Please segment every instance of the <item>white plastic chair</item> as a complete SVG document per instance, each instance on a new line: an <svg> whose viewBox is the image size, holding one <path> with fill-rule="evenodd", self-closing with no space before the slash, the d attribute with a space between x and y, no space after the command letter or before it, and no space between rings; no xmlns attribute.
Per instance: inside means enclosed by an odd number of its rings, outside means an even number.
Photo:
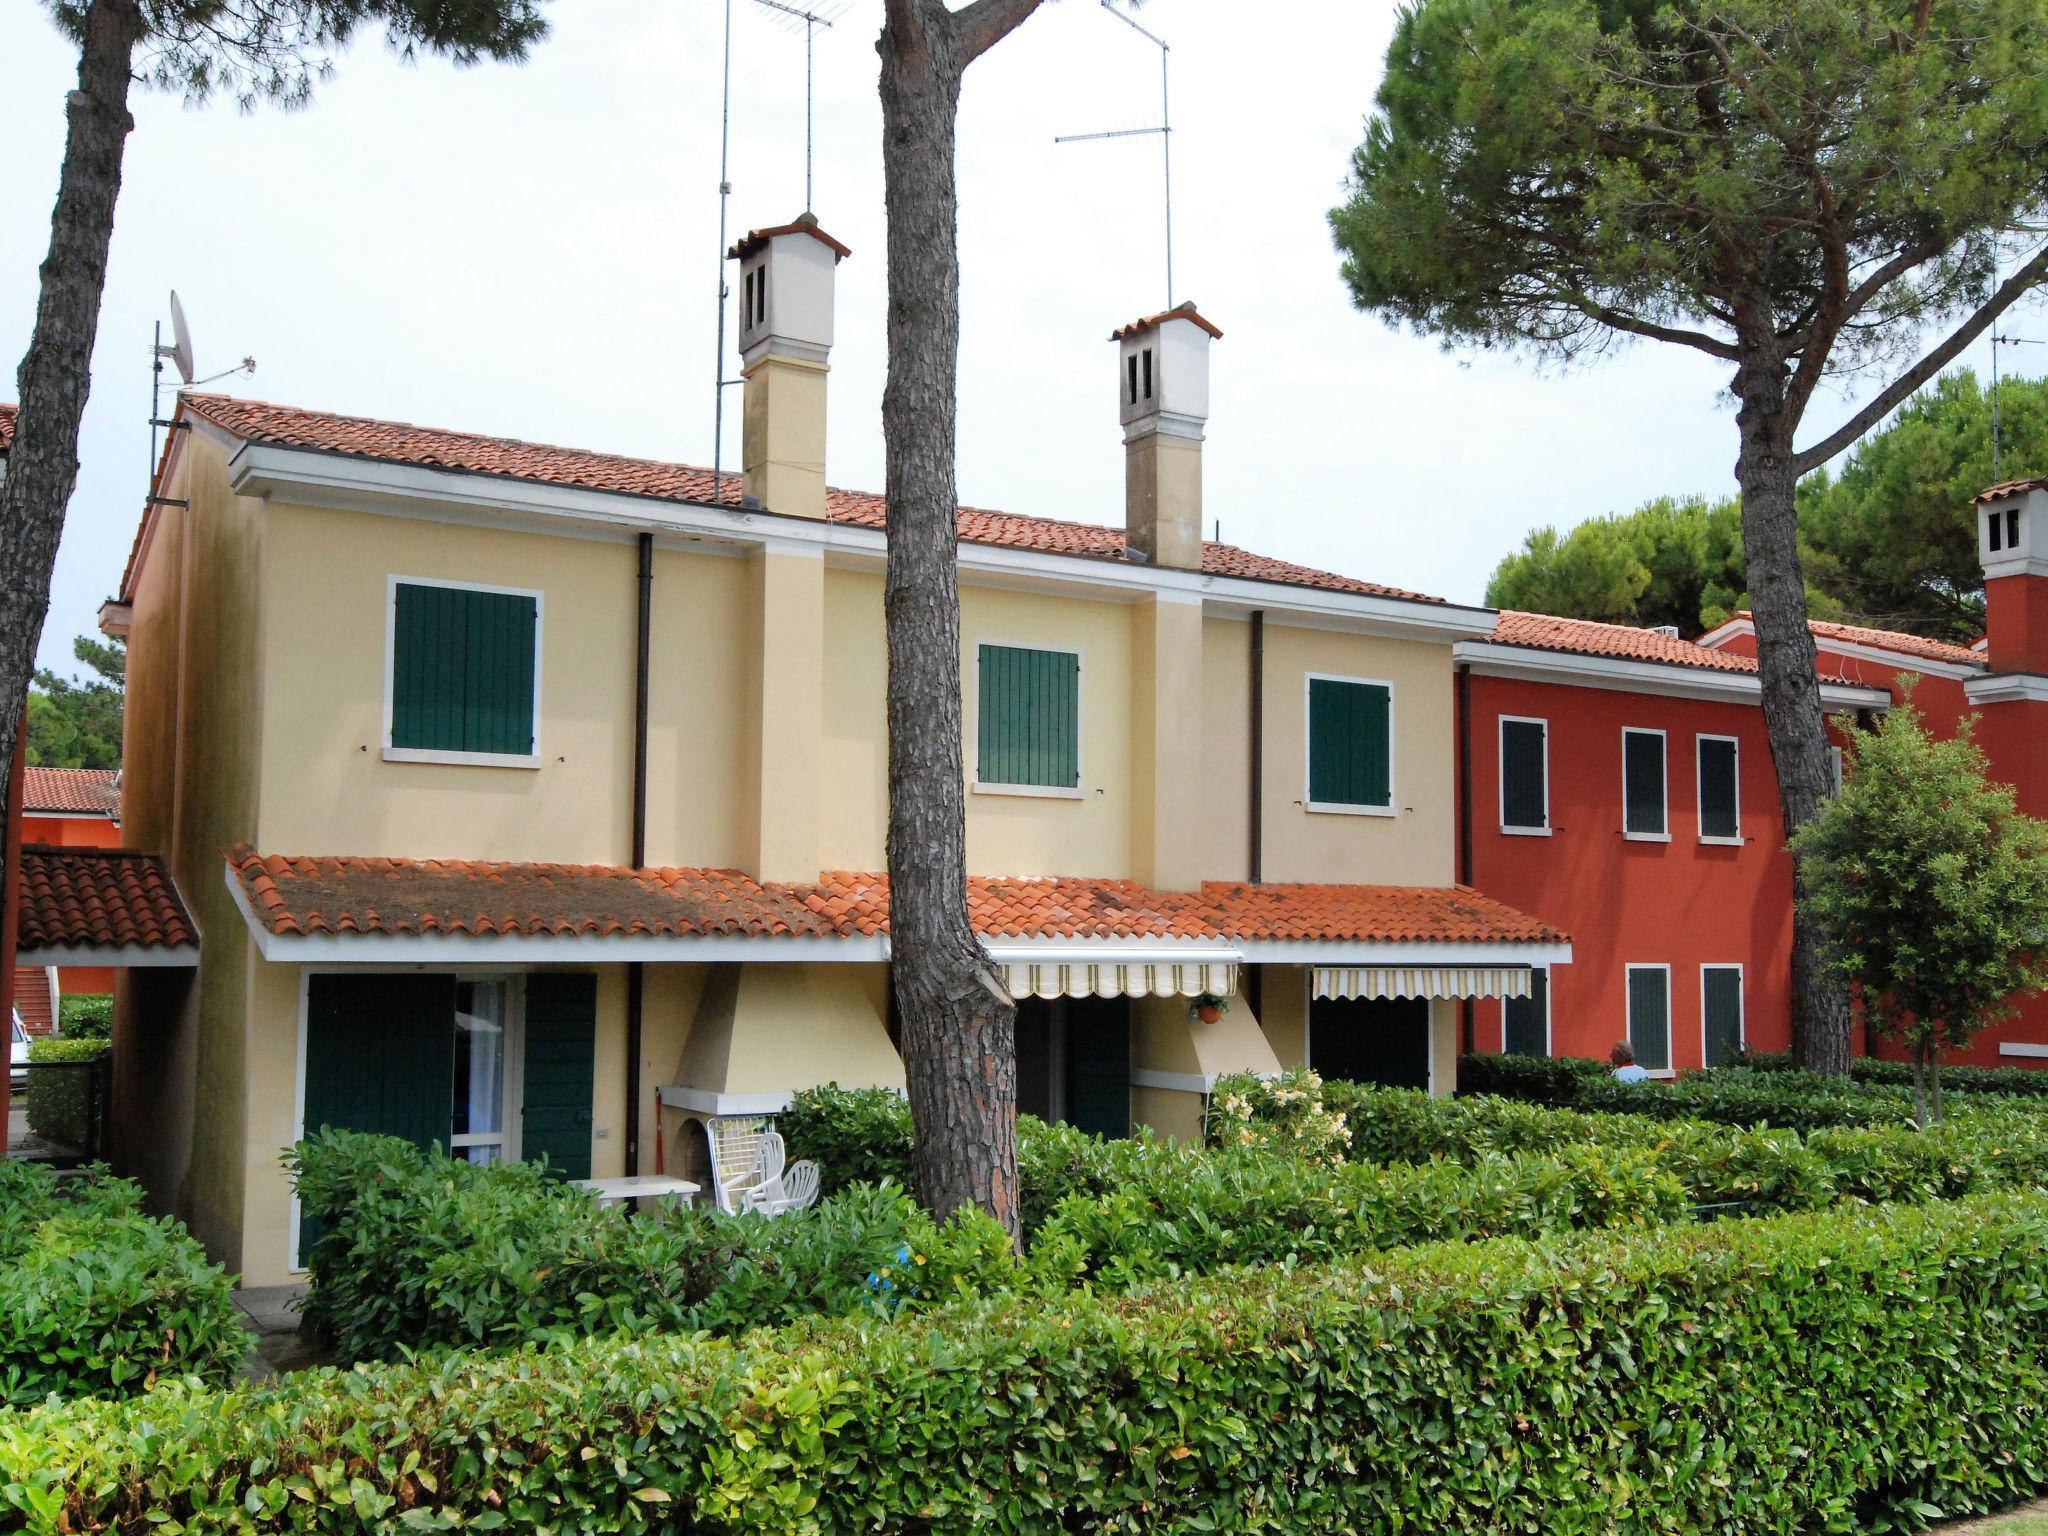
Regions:
<svg viewBox="0 0 2048 1536"><path fill-rule="evenodd" d="M743 1172L732 1178L719 1180L719 1202L728 1215L752 1208L750 1200L755 1193L779 1183L784 1172L786 1160L786 1145L778 1132L768 1130L761 1133Z"/></svg>
<svg viewBox="0 0 2048 1536"><path fill-rule="evenodd" d="M801 1159L776 1178L742 1192L742 1209L769 1217L810 1207L818 1201L820 1190L820 1170L815 1162Z"/></svg>

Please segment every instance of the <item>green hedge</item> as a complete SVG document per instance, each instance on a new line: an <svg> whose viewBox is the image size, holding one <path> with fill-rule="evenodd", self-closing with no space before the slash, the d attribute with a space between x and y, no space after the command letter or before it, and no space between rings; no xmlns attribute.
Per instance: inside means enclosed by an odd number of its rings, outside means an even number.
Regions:
<svg viewBox="0 0 2048 1536"><path fill-rule="evenodd" d="M27 1125L33 1133L53 1143L87 1154L95 1153L95 1111L104 1088L104 1079L94 1080L105 1069L92 1066L106 1056L110 1048L106 1040L88 1037L83 1039L43 1038L30 1041L29 1060L31 1064L57 1064L46 1070L29 1072L24 1096Z"/></svg>
<svg viewBox="0 0 2048 1536"><path fill-rule="evenodd" d="M1986 1067L1942 1065L1939 1078L1944 1092L1993 1093L2028 1098L2048 1097L2048 1071L2018 1067ZM1911 1063L1872 1058L1854 1058L1849 1067L1852 1082L1894 1088L1911 1089L1913 1069ZM1764 1074L1797 1072L1788 1054L1750 1053L1742 1057L1742 1065Z"/></svg>
<svg viewBox="0 0 2048 1536"><path fill-rule="evenodd" d="M2009 1196L1932 1206L1408 1251L1328 1268L1273 1267L1051 1307L1005 1299L940 1309L887 1329L847 1320L723 1341L676 1335L298 1376L230 1394L178 1387L130 1404L78 1404L0 1418L0 1497L38 1530L336 1531L473 1526L595 1532L1045 1531L1544 1532L1551 1536L1896 1529L2016 1501L2048 1476L2048 1200Z"/></svg>
<svg viewBox="0 0 2048 1536"><path fill-rule="evenodd" d="M0 1158L0 1402L17 1406L41 1401L47 1394L117 1396L140 1392L162 1378L188 1374L214 1383L230 1380L250 1345L226 1275L177 1222L142 1215L138 1187L97 1172L62 1179L41 1165Z"/></svg>
<svg viewBox="0 0 2048 1536"><path fill-rule="evenodd" d="M311 1255L305 1322L345 1360L382 1359L441 1346L499 1346L590 1333L706 1330L723 1334L815 1313L884 1312L1007 1283L1011 1270L1009 1243L999 1227L973 1211L940 1228L893 1185L844 1189L808 1212L770 1220L730 1217L704 1206L669 1206L639 1219L597 1207L586 1193L549 1178L538 1163L479 1166L392 1138L328 1131L300 1145L291 1160L305 1211L325 1227Z"/></svg>
<svg viewBox="0 0 2048 1536"><path fill-rule="evenodd" d="M1573 1058L1539 1058L1480 1054L1460 1058L1458 1082L1460 1094L1503 1096L1550 1105L1665 1118L1706 1120L1735 1125L1769 1125L1791 1129L1898 1123L1912 1118L1911 1094L1882 1083L1862 1084L1790 1070L1761 1071L1736 1066L1686 1073L1671 1081L1621 1084L1600 1064Z"/></svg>
<svg viewBox="0 0 2048 1536"><path fill-rule="evenodd" d="M69 1039L108 1039L112 1033L114 999L111 994L62 995L59 1000L58 1034Z"/></svg>

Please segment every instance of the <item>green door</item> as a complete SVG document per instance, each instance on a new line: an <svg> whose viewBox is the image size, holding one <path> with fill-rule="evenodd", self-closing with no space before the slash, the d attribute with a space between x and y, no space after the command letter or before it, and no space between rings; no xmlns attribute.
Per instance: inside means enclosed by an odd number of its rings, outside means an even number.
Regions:
<svg viewBox="0 0 2048 1536"><path fill-rule="evenodd" d="M1528 996L1503 1000L1503 1050L1505 1054L1544 1057L1549 1054L1548 1004L1548 969L1539 967L1531 970L1531 990Z"/></svg>
<svg viewBox="0 0 2048 1536"><path fill-rule="evenodd" d="M526 990L524 1067L520 1154L527 1161L546 1159L550 1171L568 1180L591 1177L596 977L587 973L530 975Z"/></svg>
<svg viewBox="0 0 2048 1536"><path fill-rule="evenodd" d="M1742 971L1736 966L1711 966L1703 968L1703 1002L1705 1022L1705 1064L1709 1067L1729 1065L1739 1057L1742 1047Z"/></svg>
<svg viewBox="0 0 2048 1536"><path fill-rule="evenodd" d="M1364 999L1317 998L1310 1003L1309 1066L1327 1080L1374 1083L1385 1087L1429 1088L1429 1003L1423 998Z"/></svg>
<svg viewBox="0 0 2048 1536"><path fill-rule="evenodd" d="M1106 1137L1124 1137L1130 1133L1130 1033L1128 1000L1123 998L1069 998L1064 1000L1064 1022L1067 1101L1065 1120L1084 1131Z"/></svg>
<svg viewBox="0 0 2048 1536"><path fill-rule="evenodd" d="M309 977L304 1075L304 1129L309 1136L324 1127L401 1137L422 1148L449 1137L452 1085L452 1028L455 982L451 976L407 974L322 974ZM299 1249L301 1264L320 1236L319 1223L305 1215L301 1220Z"/></svg>

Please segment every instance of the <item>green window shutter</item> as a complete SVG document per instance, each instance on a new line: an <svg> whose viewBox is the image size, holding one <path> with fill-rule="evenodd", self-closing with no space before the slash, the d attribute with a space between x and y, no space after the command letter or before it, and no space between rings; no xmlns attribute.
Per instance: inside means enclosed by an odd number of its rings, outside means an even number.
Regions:
<svg viewBox="0 0 2048 1536"><path fill-rule="evenodd" d="M1118 1139L1130 1134L1130 1007L1127 999L1065 998L1064 1020L1067 1111L1065 1118L1079 1130Z"/></svg>
<svg viewBox="0 0 2048 1536"><path fill-rule="evenodd" d="M1532 969L1530 996L1506 999L1503 1003L1503 1053L1543 1058L1549 1054L1548 1029L1548 970L1540 967Z"/></svg>
<svg viewBox="0 0 2048 1536"><path fill-rule="evenodd" d="M529 976L526 984L523 1100L520 1149L522 1159L536 1161L545 1156L551 1172L567 1180L591 1177L596 999L596 977L589 973L542 973Z"/></svg>
<svg viewBox="0 0 2048 1536"><path fill-rule="evenodd" d="M1651 1071L1668 1070L1671 1064L1668 973L1660 968L1632 967L1627 971L1628 1037L1639 1065Z"/></svg>
<svg viewBox="0 0 2048 1536"><path fill-rule="evenodd" d="M420 750L526 755L534 750L533 703L539 603L534 596L400 582L395 592L392 698L392 747Z"/></svg>
<svg viewBox="0 0 2048 1536"><path fill-rule="evenodd" d="M422 1148L449 1140L452 1113L455 980L447 975L387 974L316 974L308 978L303 1108L306 1134L325 1128L398 1136ZM300 1263L319 1239L319 1224L308 1215L300 1221Z"/></svg>
<svg viewBox="0 0 2048 1536"><path fill-rule="evenodd" d="M1739 1056L1742 1048L1742 972L1735 966L1711 966L1703 968L1703 1005L1705 1016L1705 1062L1708 1067L1728 1065Z"/></svg>
<svg viewBox="0 0 2048 1536"><path fill-rule="evenodd" d="M1737 772L1737 744L1732 740L1701 737L1697 741L1699 784L1700 831L1702 837L1733 838L1739 835Z"/></svg>
<svg viewBox="0 0 2048 1536"><path fill-rule="evenodd" d="M1079 656L1071 652L985 644L979 647L977 780L984 784L1079 788Z"/></svg>
<svg viewBox="0 0 2048 1536"><path fill-rule="evenodd" d="M1505 719L1501 720L1501 813L1503 826L1524 829L1547 828L1547 776L1546 727L1540 722Z"/></svg>
<svg viewBox="0 0 2048 1536"><path fill-rule="evenodd" d="M1664 835L1667 831L1664 748L1664 738L1660 735L1642 731L1624 731L1624 750L1625 831L1632 833Z"/></svg>
<svg viewBox="0 0 2048 1536"><path fill-rule="evenodd" d="M1321 804L1386 807L1391 805L1391 693L1387 685L1312 677L1309 681L1309 800Z"/></svg>

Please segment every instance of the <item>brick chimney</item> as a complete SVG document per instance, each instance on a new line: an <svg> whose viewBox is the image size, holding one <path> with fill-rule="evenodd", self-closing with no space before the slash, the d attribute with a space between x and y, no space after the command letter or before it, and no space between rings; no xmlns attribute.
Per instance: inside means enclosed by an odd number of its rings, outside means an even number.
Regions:
<svg viewBox="0 0 2048 1536"><path fill-rule="evenodd" d="M789 224L750 232L727 253L740 263L738 339L744 382L743 431L743 493L771 512L823 520L825 514L826 379L833 335L835 267L851 251L820 228L813 214L805 213Z"/></svg>
<svg viewBox="0 0 2048 1536"><path fill-rule="evenodd" d="M1223 334L1188 303L1117 329L1110 338L1119 344L1119 401L1126 448L1126 545L1132 559L1174 568L1199 570L1202 556L1202 443L1209 406L1209 344Z"/></svg>
<svg viewBox="0 0 2048 1536"><path fill-rule="evenodd" d="M1987 659L1992 671L2048 675L2048 534L2048 478L1996 485L1977 496L1979 551L1986 579Z"/></svg>

